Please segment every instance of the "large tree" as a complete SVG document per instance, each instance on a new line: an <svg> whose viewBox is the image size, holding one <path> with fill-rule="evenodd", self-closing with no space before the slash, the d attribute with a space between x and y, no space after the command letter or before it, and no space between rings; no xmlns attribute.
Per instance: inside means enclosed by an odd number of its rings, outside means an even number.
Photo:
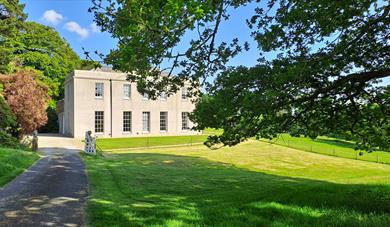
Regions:
<svg viewBox="0 0 390 227"><path fill-rule="evenodd" d="M5 74L11 74L24 69L29 69L34 70L37 75L35 78L38 82L45 84L48 88L47 92L51 98L48 106L49 121L47 127L43 128L44 131L55 131L57 128L57 117L55 111L56 101L63 97L63 85L66 77L74 68L91 66L90 62L80 60L79 56L74 52L66 40L62 38L55 29L38 23L26 21L27 16L23 11L24 5L20 4L18 0L0 0L0 73Z"/></svg>
<svg viewBox="0 0 390 227"><path fill-rule="evenodd" d="M302 1L294 0L243 1L238 0L170 1L120 1L110 0L106 5L100 0L94 0L94 5L90 10L95 13L96 23L119 40L119 45L104 60L118 69L129 73L129 79L138 80L140 90L147 88L154 95L168 85L174 91L186 80L191 80L195 85L213 75L218 74L215 84L206 87L210 95L199 104L194 117L200 128L211 126L224 128L224 134L218 137L210 138L210 144L221 142L227 145L234 145L249 137L255 136L271 138L282 132L289 132L295 135L302 134L313 137L334 132L352 135L360 147L368 150L378 147L389 150L390 129L389 125L389 89L379 80L390 76L390 5L388 1L374 0L347 0L343 1L323 0ZM230 44L215 41L221 23L228 19L228 12L237 7L244 7L247 3L259 5L252 15L248 15L247 25L253 30L252 36L257 43L260 55L269 52L277 52L277 57L273 59L260 58L260 64L251 68L240 67L226 70L225 63L243 49L236 38ZM186 47L177 48L183 36L191 33L193 38ZM160 72L165 70L169 75L158 80ZM176 77L172 72L178 72Z"/></svg>

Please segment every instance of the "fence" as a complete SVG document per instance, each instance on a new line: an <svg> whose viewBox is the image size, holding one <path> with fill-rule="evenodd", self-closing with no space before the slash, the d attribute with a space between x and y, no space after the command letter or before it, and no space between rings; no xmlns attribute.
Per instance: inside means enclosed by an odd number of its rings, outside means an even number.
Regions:
<svg viewBox="0 0 390 227"><path fill-rule="evenodd" d="M281 139L283 140L279 140L271 142L270 143L288 147L300 150L327 155L351 159L380 163L386 164L390 164L390 152L375 151L370 153L365 151L359 150L354 150L353 148L334 145L324 145L323 142L317 142L313 141L312 143L303 143L298 141Z"/></svg>

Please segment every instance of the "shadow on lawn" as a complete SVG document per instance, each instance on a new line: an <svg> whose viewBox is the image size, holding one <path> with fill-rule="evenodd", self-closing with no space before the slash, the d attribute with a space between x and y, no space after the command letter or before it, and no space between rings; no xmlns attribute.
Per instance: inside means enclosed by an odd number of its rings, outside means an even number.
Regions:
<svg viewBox="0 0 390 227"><path fill-rule="evenodd" d="M339 147L348 148L354 149L355 145L353 142L344 141L335 139L327 139L317 138L313 141L317 142Z"/></svg>
<svg viewBox="0 0 390 227"><path fill-rule="evenodd" d="M106 159L102 157L95 158L86 157L92 189L92 199L89 204L88 210L92 226L138 226L145 225L180 226L185 225L208 226L262 226L279 225L308 226L318 225L359 226L384 226L390 223L390 186L360 185L351 185L280 176L251 171L223 163L211 162L202 158L173 155L142 153L115 155Z"/></svg>

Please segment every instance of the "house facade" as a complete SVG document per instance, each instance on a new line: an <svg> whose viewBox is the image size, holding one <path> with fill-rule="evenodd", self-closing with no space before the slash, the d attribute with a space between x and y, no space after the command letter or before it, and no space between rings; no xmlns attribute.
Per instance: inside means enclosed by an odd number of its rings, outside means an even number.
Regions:
<svg viewBox="0 0 390 227"><path fill-rule="evenodd" d="M135 83L127 82L125 74L111 71L91 70L92 71L80 70L75 70L66 78L65 85L65 94L62 106L58 110L60 134L76 138L80 138L84 137L86 131L91 131L98 137L122 137L145 136L178 135L199 134L200 132L191 130L193 123L189 120L188 115L194 110L195 106L188 97L187 92L187 87L185 86L175 94L168 97L166 94L162 94L157 100L152 100L145 94L141 94L137 91Z"/></svg>

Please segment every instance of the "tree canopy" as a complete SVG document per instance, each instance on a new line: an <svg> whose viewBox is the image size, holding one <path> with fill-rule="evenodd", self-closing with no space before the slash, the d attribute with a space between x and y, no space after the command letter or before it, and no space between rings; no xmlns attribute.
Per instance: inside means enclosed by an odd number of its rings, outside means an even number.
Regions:
<svg viewBox="0 0 390 227"><path fill-rule="evenodd" d="M352 136L358 143L359 148L370 150L376 148L390 150L389 103L389 87L380 82L380 79L390 76L390 6L388 1L374 0L349 0L343 1L321 0L306 1L294 0L279 0L257 1L246 0L161 1L139 1L93 0L94 6L89 10L94 13L97 24L110 33L119 40L119 45L105 57L106 63L112 64L114 68L129 73L129 79L138 81L140 90L148 88L152 96L157 94L167 85L173 93L186 80L191 80L194 85L204 86L208 77L218 75L213 85L206 85L207 97L202 99L192 117L198 124L198 128L211 127L224 128L224 133L220 136L210 138L209 145L221 142L226 145L233 145L252 136L271 138L276 137L279 133L288 132L294 135L304 135L312 137L332 133L338 133ZM247 4L256 4L257 8L252 15L248 15L247 23L252 32L252 37L258 43L259 57L259 64L250 68L242 67L226 68L226 62L248 46L237 39L216 43L216 38L221 23L229 18L228 11ZM186 32L195 34L186 49L180 52L177 47ZM268 52L277 52L276 59L268 59L261 57ZM169 75L163 79L158 78L161 72L165 72Z"/></svg>

